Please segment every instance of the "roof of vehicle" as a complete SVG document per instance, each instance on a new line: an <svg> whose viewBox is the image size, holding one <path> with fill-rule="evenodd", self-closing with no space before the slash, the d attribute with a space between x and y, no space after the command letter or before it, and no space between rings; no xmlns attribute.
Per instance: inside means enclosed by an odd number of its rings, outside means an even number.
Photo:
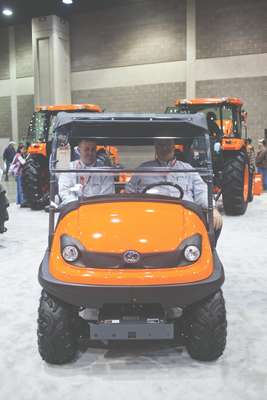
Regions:
<svg viewBox="0 0 267 400"><path fill-rule="evenodd" d="M186 99L178 99L175 104L176 106L183 105L206 105L210 104L214 105L218 104L229 104L238 106L242 106L243 104L242 100L238 98L234 97L225 97L217 98L213 97L215 98L206 98Z"/></svg>
<svg viewBox="0 0 267 400"><path fill-rule="evenodd" d="M205 134L208 130L206 117L203 113L189 114L153 114L131 113L103 113L99 114L79 113L66 113L62 112L57 115L54 126L55 131L59 128L68 127L71 137L99 137L103 138L114 137L128 137L132 138L155 137L193 137Z"/></svg>
<svg viewBox="0 0 267 400"><path fill-rule="evenodd" d="M36 112L43 111L59 112L62 111L73 112L81 110L85 110L93 112L102 112L101 106L93 104L90 104L86 103L88 104L75 104L55 105L37 106L35 109Z"/></svg>

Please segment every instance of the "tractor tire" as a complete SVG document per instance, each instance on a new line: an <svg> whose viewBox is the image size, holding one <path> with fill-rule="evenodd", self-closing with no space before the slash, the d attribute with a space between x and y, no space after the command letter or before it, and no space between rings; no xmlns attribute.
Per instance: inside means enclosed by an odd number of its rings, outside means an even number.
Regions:
<svg viewBox="0 0 267 400"><path fill-rule="evenodd" d="M240 152L232 152L228 155L226 154L224 165L222 181L222 194L224 210L227 215L231 215L235 216L239 215L243 215L246 211L249 199L249 189L245 192L245 180L247 180L246 185L247 189L249 186L249 177L250 173L249 162L246 152L241 150Z"/></svg>
<svg viewBox="0 0 267 400"><path fill-rule="evenodd" d="M211 296L185 310L184 317L184 335L186 348L192 358L201 361L213 361L219 358L222 354L225 348L227 332L227 326L225 304L221 290Z"/></svg>
<svg viewBox="0 0 267 400"><path fill-rule="evenodd" d="M6 192L0 183L0 233L3 233L7 231L7 229L5 226L5 222L8 221L9 217L7 209L9 207L9 203L7 198L6 196Z"/></svg>
<svg viewBox="0 0 267 400"><path fill-rule="evenodd" d="M75 312L73 307L62 302L51 296L43 290L41 295L38 313L38 329L37 333L38 337L38 346L39 352L43 360L51 364L64 364L74 360L78 349L78 337L76 329L79 322L78 312Z"/></svg>
<svg viewBox="0 0 267 400"><path fill-rule="evenodd" d="M254 180L255 168L250 168L249 185L249 189L248 202L252 202L254 198L254 192L253 194L254 186Z"/></svg>
<svg viewBox="0 0 267 400"><path fill-rule="evenodd" d="M34 210L40 210L44 208L49 202L49 181L48 164L46 160L39 157L31 157L31 156L27 158L24 168L23 166L22 179L23 190L26 202Z"/></svg>

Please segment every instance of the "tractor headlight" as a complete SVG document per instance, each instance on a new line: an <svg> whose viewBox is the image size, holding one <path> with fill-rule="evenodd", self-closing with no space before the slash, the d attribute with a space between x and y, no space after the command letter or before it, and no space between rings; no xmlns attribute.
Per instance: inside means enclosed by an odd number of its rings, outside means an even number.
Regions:
<svg viewBox="0 0 267 400"><path fill-rule="evenodd" d="M189 245L185 247L184 252L184 256L187 261L194 262L198 260L200 256L201 253L199 247L198 247L194 245Z"/></svg>
<svg viewBox="0 0 267 400"><path fill-rule="evenodd" d="M75 262L79 257L79 251L77 247L72 245L68 245L64 247L62 251L62 257L63 257L65 261L70 262Z"/></svg>

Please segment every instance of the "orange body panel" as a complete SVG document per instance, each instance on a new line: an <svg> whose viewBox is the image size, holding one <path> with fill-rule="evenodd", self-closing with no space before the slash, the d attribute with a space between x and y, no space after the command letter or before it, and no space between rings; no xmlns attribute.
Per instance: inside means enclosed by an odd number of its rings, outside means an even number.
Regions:
<svg viewBox="0 0 267 400"><path fill-rule="evenodd" d="M254 178L253 194L256 195L261 195L263 191L263 181L262 174L258 173L255 173Z"/></svg>
<svg viewBox="0 0 267 400"><path fill-rule="evenodd" d="M38 106L34 109L38 112L39 111L70 111L83 110L95 112L102 112L102 110L100 106L92 104L74 104L70 105L54 105L42 106Z"/></svg>
<svg viewBox="0 0 267 400"><path fill-rule="evenodd" d="M221 98L205 98L189 99L185 99L181 100L181 99L176 100L176 101L175 105L178 106L182 104L195 105L202 105L200 104L206 105L210 104L213 105L225 103L232 104L230 105L242 106L243 102L238 98L232 97L225 97Z"/></svg>
<svg viewBox="0 0 267 400"><path fill-rule="evenodd" d="M238 151L242 148L246 146L245 142L243 139L237 138L223 138L222 141L222 149L225 151Z"/></svg>
<svg viewBox="0 0 267 400"><path fill-rule="evenodd" d="M29 154L38 154L44 156L45 158L47 154L46 143L35 143L28 147L28 150L27 150Z"/></svg>
<svg viewBox="0 0 267 400"><path fill-rule="evenodd" d="M63 218L57 227L53 241L49 264L50 272L57 280L76 284L130 286L155 285L163 285L194 282L208 278L213 273L213 258L208 236L205 225L195 213L178 204L135 201L111 202L83 205L77 210L72 211ZM128 250L135 250L141 253L165 252L175 250L184 239L197 233L202 234L202 254L198 261L188 266L181 266L173 268L163 265L164 268L150 269L101 269L77 267L65 262L61 255L60 246L60 236L66 234L79 240L88 251L111 253L123 253Z"/></svg>

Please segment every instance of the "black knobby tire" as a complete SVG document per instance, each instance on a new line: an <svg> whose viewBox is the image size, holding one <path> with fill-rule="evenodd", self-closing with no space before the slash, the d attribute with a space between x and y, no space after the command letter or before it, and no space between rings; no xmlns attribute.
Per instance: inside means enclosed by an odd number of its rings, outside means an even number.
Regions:
<svg viewBox="0 0 267 400"><path fill-rule="evenodd" d="M0 233L2 233L6 232L5 222L8 221L9 217L7 209L9 207L9 203L7 198L6 196L6 192L0 183Z"/></svg>
<svg viewBox="0 0 267 400"><path fill-rule="evenodd" d="M224 153L224 164L222 184L222 193L224 210L227 215L243 215L246 211L249 199L249 195L246 200L244 197L244 190L245 170L247 166L249 169L249 162L248 157L245 151L242 150L238 152Z"/></svg>
<svg viewBox="0 0 267 400"><path fill-rule="evenodd" d="M79 324L79 318L77 313L72 306L66 304L52 297L43 290L41 295L38 313L38 329L37 333L38 337L38 344L39 352L43 360L52 364L63 364L74 360L78 347L78 343L77 324Z"/></svg>
<svg viewBox="0 0 267 400"><path fill-rule="evenodd" d="M41 157L34 157L30 156L27 159L25 164L23 168L22 179L23 190L26 201L30 206L31 208L36 210L45 208L44 207L48 204L49 186L48 164L46 159L42 159Z"/></svg>
<svg viewBox="0 0 267 400"><path fill-rule="evenodd" d="M225 304L221 290L202 301L186 309L184 313L184 332L186 348L191 356L193 358L200 361L213 361L219 358L223 353L226 343L227 328Z"/></svg>

